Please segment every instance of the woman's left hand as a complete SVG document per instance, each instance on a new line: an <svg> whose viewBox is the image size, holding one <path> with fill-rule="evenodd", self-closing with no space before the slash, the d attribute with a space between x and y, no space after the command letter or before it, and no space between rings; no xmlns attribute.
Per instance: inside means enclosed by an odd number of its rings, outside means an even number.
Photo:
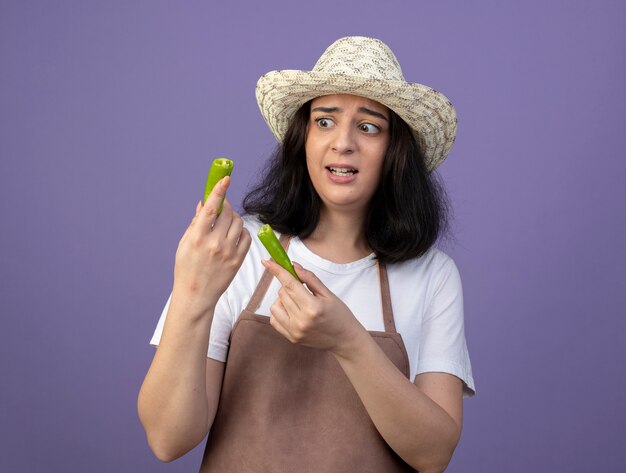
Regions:
<svg viewBox="0 0 626 473"><path fill-rule="evenodd" d="M296 263L294 265L297 274L303 284L299 283L289 272L273 261L261 261L272 275L278 279L282 286L279 290L277 300L270 308L271 315L270 322L274 329L293 343L299 344L313 348L328 350L337 355L346 355L355 339L357 334L365 330L345 304L334 294L311 272Z"/></svg>
<svg viewBox="0 0 626 473"><path fill-rule="evenodd" d="M445 373L422 373L417 384L413 384L397 368L342 301L324 286L314 274L295 264L296 273L306 287L298 282L292 275L273 261L263 261L264 266L282 283L278 299L271 307L270 323L279 333L292 342L319 349L329 350L335 357L357 393L376 428L386 442L407 463L420 471L444 471L441 466L448 463L459 438L462 420L462 385L460 379Z"/></svg>

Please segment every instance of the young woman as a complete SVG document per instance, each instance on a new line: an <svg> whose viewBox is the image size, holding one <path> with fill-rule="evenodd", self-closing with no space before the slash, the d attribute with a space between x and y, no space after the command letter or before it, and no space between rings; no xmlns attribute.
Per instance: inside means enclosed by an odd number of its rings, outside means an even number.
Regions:
<svg viewBox="0 0 626 473"><path fill-rule="evenodd" d="M457 129L453 106L434 89L405 82L395 57L384 43L370 38L351 37L338 40L326 50L312 71L274 71L259 79L256 98L266 121L281 144L261 184L247 196L243 204L249 215L241 219L226 200L219 218L215 213L229 186L229 177L223 180L196 214L177 249L173 290L152 341L158 348L139 395L139 414L153 452L162 460L173 460L194 447L209 433L201 471L418 471L439 472L446 468L461 433L463 395L473 395L474 388L464 334L461 283L453 261L433 246L446 224L445 204L432 172L448 153ZM301 282L270 260L255 234L264 222L279 232Z"/></svg>

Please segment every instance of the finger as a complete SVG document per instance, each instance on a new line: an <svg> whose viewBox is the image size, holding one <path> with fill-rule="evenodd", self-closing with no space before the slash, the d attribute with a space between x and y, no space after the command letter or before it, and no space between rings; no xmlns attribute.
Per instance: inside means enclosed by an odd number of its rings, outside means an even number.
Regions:
<svg viewBox="0 0 626 473"><path fill-rule="evenodd" d="M240 238L235 251L237 256L242 265L245 259L251 245L252 239L250 234L247 229L244 229L241 234Z"/></svg>
<svg viewBox="0 0 626 473"><path fill-rule="evenodd" d="M273 328L280 334L288 340L293 343L294 341L288 329L290 321L289 322L289 317L286 312L281 306L279 300L270 307L270 323Z"/></svg>
<svg viewBox="0 0 626 473"><path fill-rule="evenodd" d="M279 299L288 315L291 317L296 315L301 309L296 300L293 299L289 293L285 288L280 288L278 293Z"/></svg>
<svg viewBox="0 0 626 473"><path fill-rule="evenodd" d="M237 212L233 211L230 226L227 233L225 238L229 241L233 241L236 245L239 240L244 227L244 223L243 220Z"/></svg>
<svg viewBox="0 0 626 473"><path fill-rule="evenodd" d="M298 263L293 263L296 273L300 279L306 286L313 295L326 296L331 295L331 291L320 281L314 273L305 269Z"/></svg>
<svg viewBox="0 0 626 473"><path fill-rule="evenodd" d="M200 200L197 205L196 208L194 217L193 217L187 230L187 233L191 227L197 222L199 214L200 214L203 205L201 200Z"/></svg>
<svg viewBox="0 0 626 473"><path fill-rule="evenodd" d="M219 216L214 222L213 226L210 230L213 232L218 232L221 237L225 238L228 232L233 220L233 213L231 205L228 199L224 199L222 212Z"/></svg>
<svg viewBox="0 0 626 473"><path fill-rule="evenodd" d="M272 260L262 260L263 265L272 275L278 279L281 284L292 296L309 294L301 283L294 278L290 273L281 266Z"/></svg>
<svg viewBox="0 0 626 473"><path fill-rule="evenodd" d="M191 221L189 226L187 227L180 240L181 244L187 237L198 218L199 213L202 208L202 201L200 200L197 205L196 207L195 214Z"/></svg>
<svg viewBox="0 0 626 473"><path fill-rule="evenodd" d="M211 228L217 218L217 212L225 197L230 183L230 176L226 176L217 183L207 198L199 215L199 222L204 227Z"/></svg>

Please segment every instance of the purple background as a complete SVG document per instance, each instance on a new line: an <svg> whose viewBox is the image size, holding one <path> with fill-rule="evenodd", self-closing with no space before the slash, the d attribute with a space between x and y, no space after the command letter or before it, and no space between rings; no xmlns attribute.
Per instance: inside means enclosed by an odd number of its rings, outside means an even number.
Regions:
<svg viewBox="0 0 626 473"><path fill-rule="evenodd" d="M213 156L230 156L238 163L230 196L236 205L275 143L257 109L253 91L258 76L274 68L310 69L325 47L341 36L360 33L387 41L402 63L406 79L441 89L457 106L460 126L456 144L441 170L454 205L456 239L444 248L456 260L464 280L467 335L479 393L466 403L464 434L448 472L623 471L626 409L623 344L626 283L624 159L626 8L622 1L454 1L240 2L89 1L39 2L3 0L0 4L0 311L0 470L14 472L189 472L198 469L201 447L171 465L160 464L149 451L136 412L136 395L154 352L148 342L171 286L175 248L203 191L205 173Z"/></svg>

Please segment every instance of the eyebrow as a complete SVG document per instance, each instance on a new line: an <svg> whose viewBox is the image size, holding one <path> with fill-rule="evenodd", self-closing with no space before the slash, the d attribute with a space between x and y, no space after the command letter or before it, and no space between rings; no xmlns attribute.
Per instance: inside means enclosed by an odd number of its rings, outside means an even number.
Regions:
<svg viewBox="0 0 626 473"><path fill-rule="evenodd" d="M343 109L336 107L317 107L313 109L312 108L311 112L334 113L339 113L343 112ZM359 112L371 115L387 121L389 120L383 114L365 107L360 107L358 110Z"/></svg>

